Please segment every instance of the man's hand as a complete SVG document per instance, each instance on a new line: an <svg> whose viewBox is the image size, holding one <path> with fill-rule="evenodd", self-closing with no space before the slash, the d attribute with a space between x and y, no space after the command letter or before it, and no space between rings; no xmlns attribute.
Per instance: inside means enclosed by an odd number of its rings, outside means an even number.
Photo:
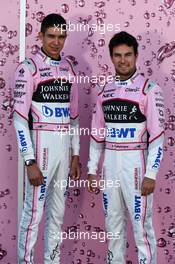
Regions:
<svg viewBox="0 0 175 264"><path fill-rule="evenodd" d="M44 184L44 178L39 168L36 163L33 164L29 166L25 166L27 167L27 171L28 177L30 184L34 186L38 186Z"/></svg>
<svg viewBox="0 0 175 264"><path fill-rule="evenodd" d="M73 180L78 180L80 177L80 169L79 156L75 155L76 156L72 156L71 167L71 176Z"/></svg>
<svg viewBox="0 0 175 264"><path fill-rule="evenodd" d="M92 193L95 193L97 190L97 179L96 175L90 174L88 176L88 191Z"/></svg>
<svg viewBox="0 0 175 264"><path fill-rule="evenodd" d="M142 183L141 194L141 195L145 196L150 194L154 192L155 186L155 180L145 177L144 178Z"/></svg>

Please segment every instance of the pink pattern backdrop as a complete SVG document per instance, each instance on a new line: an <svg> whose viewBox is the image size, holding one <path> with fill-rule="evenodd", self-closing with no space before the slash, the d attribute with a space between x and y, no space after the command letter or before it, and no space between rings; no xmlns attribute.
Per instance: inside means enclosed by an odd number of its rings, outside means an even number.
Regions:
<svg viewBox="0 0 175 264"><path fill-rule="evenodd" d="M166 110L166 137L164 151L164 158L158 178L154 199L154 224L156 232L158 251L158 264L175 263L175 208L174 204L175 196L174 192L175 176L175 135L175 41L174 29L175 17L175 0L108 0L102 1L72 0L68 1L64 0L56 1L32 0L27 3L26 17L26 54L35 53L40 45L37 35L43 17L49 13L54 12L62 14L70 22L76 24L79 29L81 25L86 25L90 30L69 32L69 34L64 51L64 56L72 55L72 60L76 65L75 69L78 76L107 75L114 72L110 59L108 49L108 42L118 28L125 30L136 36L139 43L139 54L138 69L147 76L158 82L164 90ZM16 139L11 117L11 108L12 104L10 80L19 59L19 1L6 0L1 6L0 27L0 151L0 249L0 263L17 264L17 258L17 176L17 152ZM101 193L94 195L89 194L85 188L74 187L69 190L66 206L65 222L62 230L97 232L104 231L104 217L101 202ZM62 264L80 264L87 263L101 264L105 263L107 245L97 240L82 240L75 239L73 240L65 240L62 246ZM90 127L91 113L97 91L94 85L90 83L79 84L80 102L80 127ZM89 136L82 136L81 141L82 180L86 178L86 165L88 156ZM127 250L127 264L133 264L137 263L135 243L131 232L128 239ZM41 226L36 252L36 264L42 264L43 227ZM117 25L113 31L106 31L109 24ZM104 23L106 27L100 30L99 26ZM94 30L94 24L98 25L98 31Z"/></svg>

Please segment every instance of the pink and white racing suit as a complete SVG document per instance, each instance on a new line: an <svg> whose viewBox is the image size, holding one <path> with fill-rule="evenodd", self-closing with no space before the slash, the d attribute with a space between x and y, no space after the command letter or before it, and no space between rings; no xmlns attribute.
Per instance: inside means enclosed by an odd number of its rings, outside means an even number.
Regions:
<svg viewBox="0 0 175 264"><path fill-rule="evenodd" d="M90 150L90 157L88 165L89 170L89 174L96 174L100 155L103 148L105 153L103 168L103 173L105 181L105 189L103 193L103 205L105 213L106 230L113 233L113 239L109 239L108 244L108 263L113 264L125 264L126 234L126 209L128 209L133 227L135 240L138 250L139 264L156 264L156 242L152 222L152 207L153 195L141 196L141 187L144 176L155 180L159 167L163 152L164 128L164 107L162 91L158 85L151 81L146 79L141 75L136 72L131 78L125 81L114 81L106 84L98 96L95 112L93 114ZM119 239L114 239L118 234Z"/></svg>
<svg viewBox="0 0 175 264"><path fill-rule="evenodd" d="M66 189L66 183L68 178L69 170L70 150L72 155L79 155L79 137L76 132L72 137L69 133L70 129L78 130L78 92L76 83L72 82L74 74L71 64L67 59L61 58L57 61L50 58L40 51L33 57L22 62L18 67L15 74L14 95L14 124L16 131L20 152L25 161L31 159L35 159L44 177L45 184L35 187L31 185L26 176L25 197L24 206L19 231L18 255L19 263L24 263L28 264L33 263L33 251L35 243L37 239L38 227L42 217L45 201L46 203L45 247L44 254L44 263L50 264L53 263L60 263L61 224L63 223L63 219L65 207Z"/></svg>

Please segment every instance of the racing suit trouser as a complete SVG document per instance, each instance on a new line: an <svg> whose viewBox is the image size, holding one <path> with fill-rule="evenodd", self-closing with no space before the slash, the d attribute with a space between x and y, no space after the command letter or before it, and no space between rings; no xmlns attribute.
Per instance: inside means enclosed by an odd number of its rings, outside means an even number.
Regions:
<svg viewBox="0 0 175 264"><path fill-rule="evenodd" d="M143 153L138 150L127 152L116 152L110 155L111 150L105 150L105 158L103 170L106 187L103 193L103 206L105 214L105 224L107 232L114 234L114 238L108 240L108 264L125 264L126 235L127 224L127 210L128 212L132 223L136 245L138 249L138 254L139 264L156 264L156 241L152 224L152 211L153 195L151 194L147 196L141 196L141 185L143 178L143 171L145 170L143 160ZM114 183L113 188L107 186L110 181ZM113 164L112 169L111 164Z"/></svg>
<svg viewBox="0 0 175 264"><path fill-rule="evenodd" d="M27 175L26 176L25 196L24 207L19 230L19 263L34 263L33 256L34 258L34 252L33 248L37 240L38 226L42 218L45 202L46 200L46 213L45 238L44 263L60 263L60 256L61 230L61 224L62 226L65 207L66 191L67 181L69 170L69 149L65 149L69 142L69 137L64 135L64 136L57 135L56 132L51 133L43 131L34 132L36 139L39 135L40 140L37 147L38 156L37 157L37 163L40 167L44 177L45 185L34 187L29 183ZM61 151L56 154L56 149Z"/></svg>

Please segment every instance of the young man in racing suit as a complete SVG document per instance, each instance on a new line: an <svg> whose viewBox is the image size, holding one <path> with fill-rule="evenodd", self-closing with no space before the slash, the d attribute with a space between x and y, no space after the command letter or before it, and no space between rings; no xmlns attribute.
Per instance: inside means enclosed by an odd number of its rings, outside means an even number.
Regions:
<svg viewBox="0 0 175 264"><path fill-rule="evenodd" d="M64 45L66 37L66 21L60 15L54 14L50 14L43 19L39 36L42 42L42 48L36 55L20 63L15 73L14 96L14 124L21 154L24 159L27 170L24 207L20 224L19 232L18 253L18 262L28 264L34 263L33 256L35 243L37 239L38 227L42 217L45 203L46 205L45 246L43 263L47 264L56 263L60 263L61 224L63 223L63 219L65 207L66 189L66 183L68 179L69 169L70 153L72 155L70 171L74 180L78 180L80 176L79 159L79 138L77 133L70 137L70 129L78 130L78 94L77 85L71 81L74 74L71 64L67 59L60 57L60 53Z"/></svg>
<svg viewBox="0 0 175 264"><path fill-rule="evenodd" d="M150 80L144 78L136 69L136 61L138 54L137 50L138 44L135 38L126 32L120 32L113 37L109 44L110 55L115 68L117 77L112 81L105 84L98 95L95 112L93 114L90 150L90 157L88 165L89 173L89 191L94 193L96 184L95 180L99 158L103 148L105 152L103 168L105 183L105 189L103 193L103 204L105 212L105 216L106 230L114 235L108 242L108 259L107 263L114 264L125 264L126 234L126 208L128 209L133 227L135 240L138 250L138 254L139 264L156 264L156 242L152 222L152 211L153 193L155 186L155 181L162 157L163 149L164 131L163 127L164 121L164 106L161 88L157 84ZM120 239L114 239L118 233Z"/></svg>

